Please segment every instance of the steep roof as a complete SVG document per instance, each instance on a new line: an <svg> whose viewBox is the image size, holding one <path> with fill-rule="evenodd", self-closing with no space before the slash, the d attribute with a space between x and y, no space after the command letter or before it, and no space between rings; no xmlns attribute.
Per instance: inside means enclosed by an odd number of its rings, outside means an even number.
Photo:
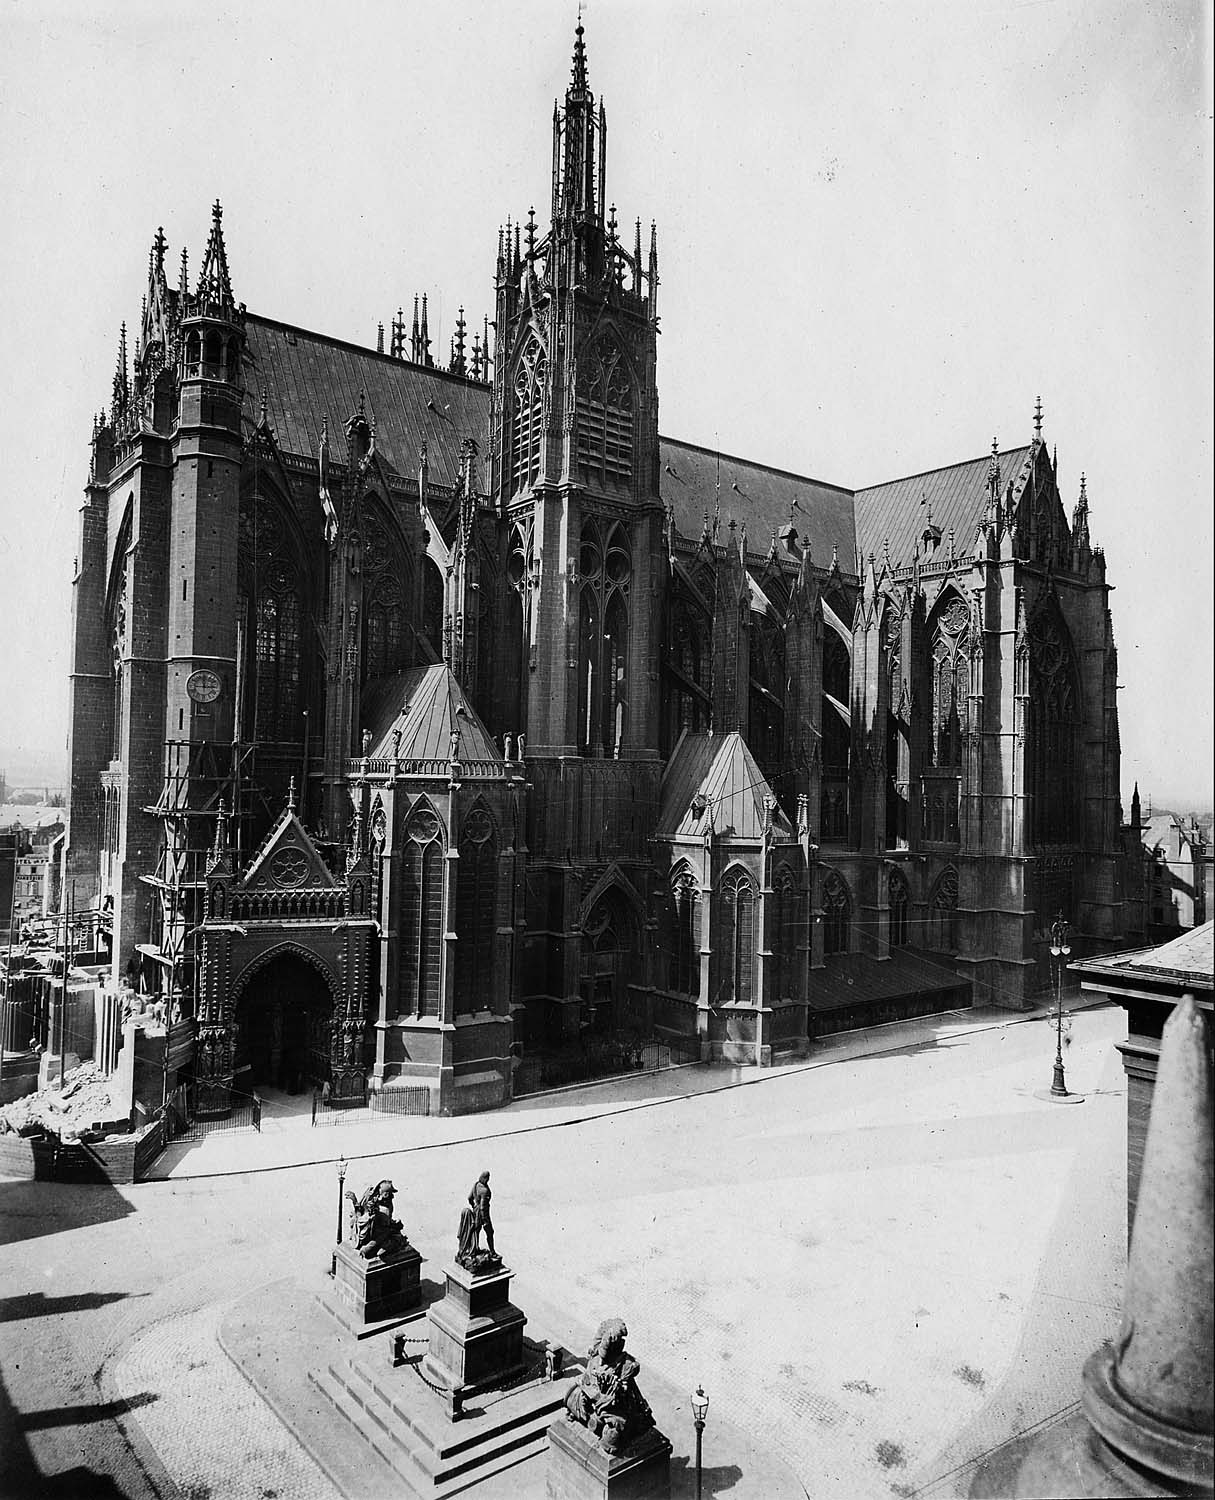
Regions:
<svg viewBox="0 0 1215 1500"><path fill-rule="evenodd" d="M343 460L345 425L364 395L368 419L375 422L377 449L402 476L416 475L421 447L426 441L431 481L450 488L458 476L460 445L465 436L485 440L490 414L490 387L251 313L246 319L245 415L250 424L258 421L263 390L268 421L281 451L306 458L318 454L322 426L327 423L332 459ZM693 540L702 534L704 510L715 511L720 461L721 512L746 522L752 550L765 553L772 535L791 520L801 535L809 535L816 558L829 563L833 546L838 546L842 568L850 569L854 551L850 491L660 436L661 494L674 509L679 532Z"/></svg>
<svg viewBox="0 0 1215 1500"><path fill-rule="evenodd" d="M362 700L363 723L371 732L371 757L388 758L394 754L393 732L400 729L399 758L403 760L449 761L453 729L460 732L460 760L502 763L502 756L489 733L476 714L451 671L441 663L400 672L369 687Z"/></svg>
<svg viewBox="0 0 1215 1500"><path fill-rule="evenodd" d="M250 314L246 320L245 416L256 422L264 389L268 419L280 450L300 456L316 456L323 426L327 421L331 455L336 463L345 458L345 424L358 408L360 393L365 396L367 418L375 424L377 449L401 475L416 476L422 442L426 441L431 480L449 488L458 478L460 444L466 436L482 441L489 421L490 388L351 344Z"/></svg>
<svg viewBox="0 0 1215 1500"><path fill-rule="evenodd" d="M741 735L735 731L722 736L699 732L686 734L679 743L663 777L659 816L655 832L658 837L702 837L710 821L716 835L757 842L762 840L766 824L766 804L773 803L772 824L777 837L788 840L793 832ZM704 804L699 814L692 803Z"/></svg>
<svg viewBox="0 0 1215 1500"><path fill-rule="evenodd" d="M958 553L969 553L987 502L991 452L981 457L855 491L856 545L863 558L871 552L880 557L888 538L891 558L896 567L910 564L931 512L932 524L946 536L952 528ZM1031 451L1028 445L999 452L1002 487L1018 476Z"/></svg>
<svg viewBox="0 0 1215 1500"><path fill-rule="evenodd" d="M344 459L344 427L364 395L367 417L375 423L377 450L401 476L416 475L421 447L426 443L431 481L450 489L458 477L460 445L466 436L485 441L490 413L490 387L252 313L246 320L245 417L256 423L264 390L268 419L281 452L315 458L326 423L334 462ZM673 438L660 437L660 491L681 535L692 541L702 535L705 511L746 523L749 549L758 556L767 552L772 535L791 523L810 545L815 562L825 567L837 549L842 572L852 574L856 554L880 553L887 538L895 565L909 564L931 508L933 522L945 535L952 527L959 552L968 551L986 501L990 455L855 491ZM1032 449L1026 446L999 453L1003 484L1019 475Z"/></svg>
<svg viewBox="0 0 1215 1500"><path fill-rule="evenodd" d="M705 512L714 515L719 499L722 522L732 517L746 524L749 550L761 555L767 552L772 535L792 523L801 537L808 538L816 564L829 566L834 548L838 548L841 570L851 574L854 564L853 496L850 490L674 439L660 438L660 492L665 503L672 508L679 533L693 540L703 533Z"/></svg>

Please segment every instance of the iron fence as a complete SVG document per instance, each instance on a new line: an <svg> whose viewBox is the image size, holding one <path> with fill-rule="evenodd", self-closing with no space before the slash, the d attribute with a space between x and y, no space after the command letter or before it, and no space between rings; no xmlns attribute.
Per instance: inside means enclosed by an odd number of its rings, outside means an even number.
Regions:
<svg viewBox="0 0 1215 1500"><path fill-rule="evenodd" d="M262 1100L257 1094L250 1095L234 1089L230 1090L231 1108L223 1117L197 1117L194 1090L187 1084L181 1084L167 1097L161 1111L166 1141L197 1141L213 1133L250 1131L261 1133Z"/></svg>
<svg viewBox="0 0 1215 1500"><path fill-rule="evenodd" d="M372 1122L398 1116L428 1116L430 1112L430 1090L425 1087L405 1086L369 1091L363 1103L350 1106L333 1102L319 1092L314 1093L312 1101L312 1126L334 1126Z"/></svg>

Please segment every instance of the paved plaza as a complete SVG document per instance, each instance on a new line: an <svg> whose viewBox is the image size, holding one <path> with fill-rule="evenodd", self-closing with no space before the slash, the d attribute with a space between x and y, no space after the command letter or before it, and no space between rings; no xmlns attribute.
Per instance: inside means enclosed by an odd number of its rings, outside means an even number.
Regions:
<svg viewBox="0 0 1215 1500"><path fill-rule="evenodd" d="M1125 1259L1125 1089L1115 1042L1126 1034L1123 1012L1099 1007L1072 1017L1067 1082L1087 1100L1066 1108L1036 1097L1050 1081L1055 1035L1045 1020L961 1013L842 1039L804 1064L763 1073L692 1068L526 1100L498 1114L451 1120L406 1118L340 1130L269 1117L263 1136L217 1136L166 1155L163 1180L121 1190L0 1181L1 1494L26 1493L40 1472L58 1492L221 1500L335 1496L350 1455L321 1465L297 1441L307 1423L266 1406L232 1355L232 1331L323 1281L336 1215L336 1154L352 1157L346 1184L358 1190L386 1175L398 1186L397 1212L435 1279L454 1249L460 1205L479 1170L492 1171L498 1246L516 1272L514 1299L529 1316L528 1333L583 1350L600 1318L624 1316L645 1392L674 1444L675 1493L689 1493L693 1436L686 1395L701 1381L712 1398L704 1444L708 1494L763 1500L774 1491L834 1500L871 1496L967 1496L982 1455L1076 1404L1081 1362L1116 1327ZM290 1317L276 1312L261 1334L262 1358L300 1365ZM537 1462L494 1480L492 1498L542 1494L543 1467ZM362 1494L385 1493L367 1468Z"/></svg>

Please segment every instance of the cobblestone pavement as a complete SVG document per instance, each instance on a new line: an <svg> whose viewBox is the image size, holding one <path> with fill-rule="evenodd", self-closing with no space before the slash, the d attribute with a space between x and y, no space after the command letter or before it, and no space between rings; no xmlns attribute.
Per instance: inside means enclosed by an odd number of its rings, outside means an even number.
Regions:
<svg viewBox="0 0 1215 1500"><path fill-rule="evenodd" d="M433 1278L454 1247L460 1204L478 1170L492 1170L499 1246L516 1270L515 1299L529 1315L529 1331L582 1349L602 1316L623 1314L643 1370L682 1392L703 1381L712 1398L704 1459L726 1491L759 1451L782 1456L813 1497L965 1495L972 1466L984 1453L1075 1400L1082 1359L1116 1326L1124 1260L1124 1096L1115 1040L1126 1033L1121 1011L1093 1010L1074 1017L1068 1083L1090 1095L1081 1107L1056 1107L1033 1096L1050 1081L1053 1035L1038 1022L986 1031L921 1030L922 1044L828 1067L761 1076L754 1086L713 1093L675 1092L628 1111L567 1120L551 1105L495 1121L567 1127L444 1142L350 1166L350 1187L390 1174L399 1188L397 1207ZM0 1364L19 1428L81 1382L80 1412L27 1433L34 1460L45 1473L66 1472L82 1458L132 1496L184 1494L283 1496L331 1493L213 1343L218 1308L238 1293L284 1275L322 1277L336 1205L336 1178L330 1164L205 1180L148 1184L126 1191L0 1182L0 1285L10 1288ZM670 1435L683 1462L691 1446L690 1420L676 1410ZM747 1437L741 1451L721 1452L715 1414Z"/></svg>
<svg viewBox="0 0 1215 1500"><path fill-rule="evenodd" d="M139 1427L186 1500L275 1500L340 1500L339 1494L270 1408L259 1399L217 1343L217 1331L229 1304L220 1301L186 1316L168 1319L141 1333L113 1362L109 1371L112 1387L121 1399L136 1399L141 1392L157 1392L157 1401L136 1408ZM239 1466L233 1464L233 1454L240 1454Z"/></svg>

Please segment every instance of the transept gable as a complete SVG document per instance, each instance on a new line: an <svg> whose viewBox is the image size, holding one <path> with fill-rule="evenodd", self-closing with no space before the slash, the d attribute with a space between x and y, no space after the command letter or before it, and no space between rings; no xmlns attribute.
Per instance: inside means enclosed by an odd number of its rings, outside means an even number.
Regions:
<svg viewBox="0 0 1215 1500"><path fill-rule="evenodd" d="M294 810L294 798L289 796L288 803L239 881L241 887L249 891L297 890L301 889L335 891L342 888L333 876Z"/></svg>

